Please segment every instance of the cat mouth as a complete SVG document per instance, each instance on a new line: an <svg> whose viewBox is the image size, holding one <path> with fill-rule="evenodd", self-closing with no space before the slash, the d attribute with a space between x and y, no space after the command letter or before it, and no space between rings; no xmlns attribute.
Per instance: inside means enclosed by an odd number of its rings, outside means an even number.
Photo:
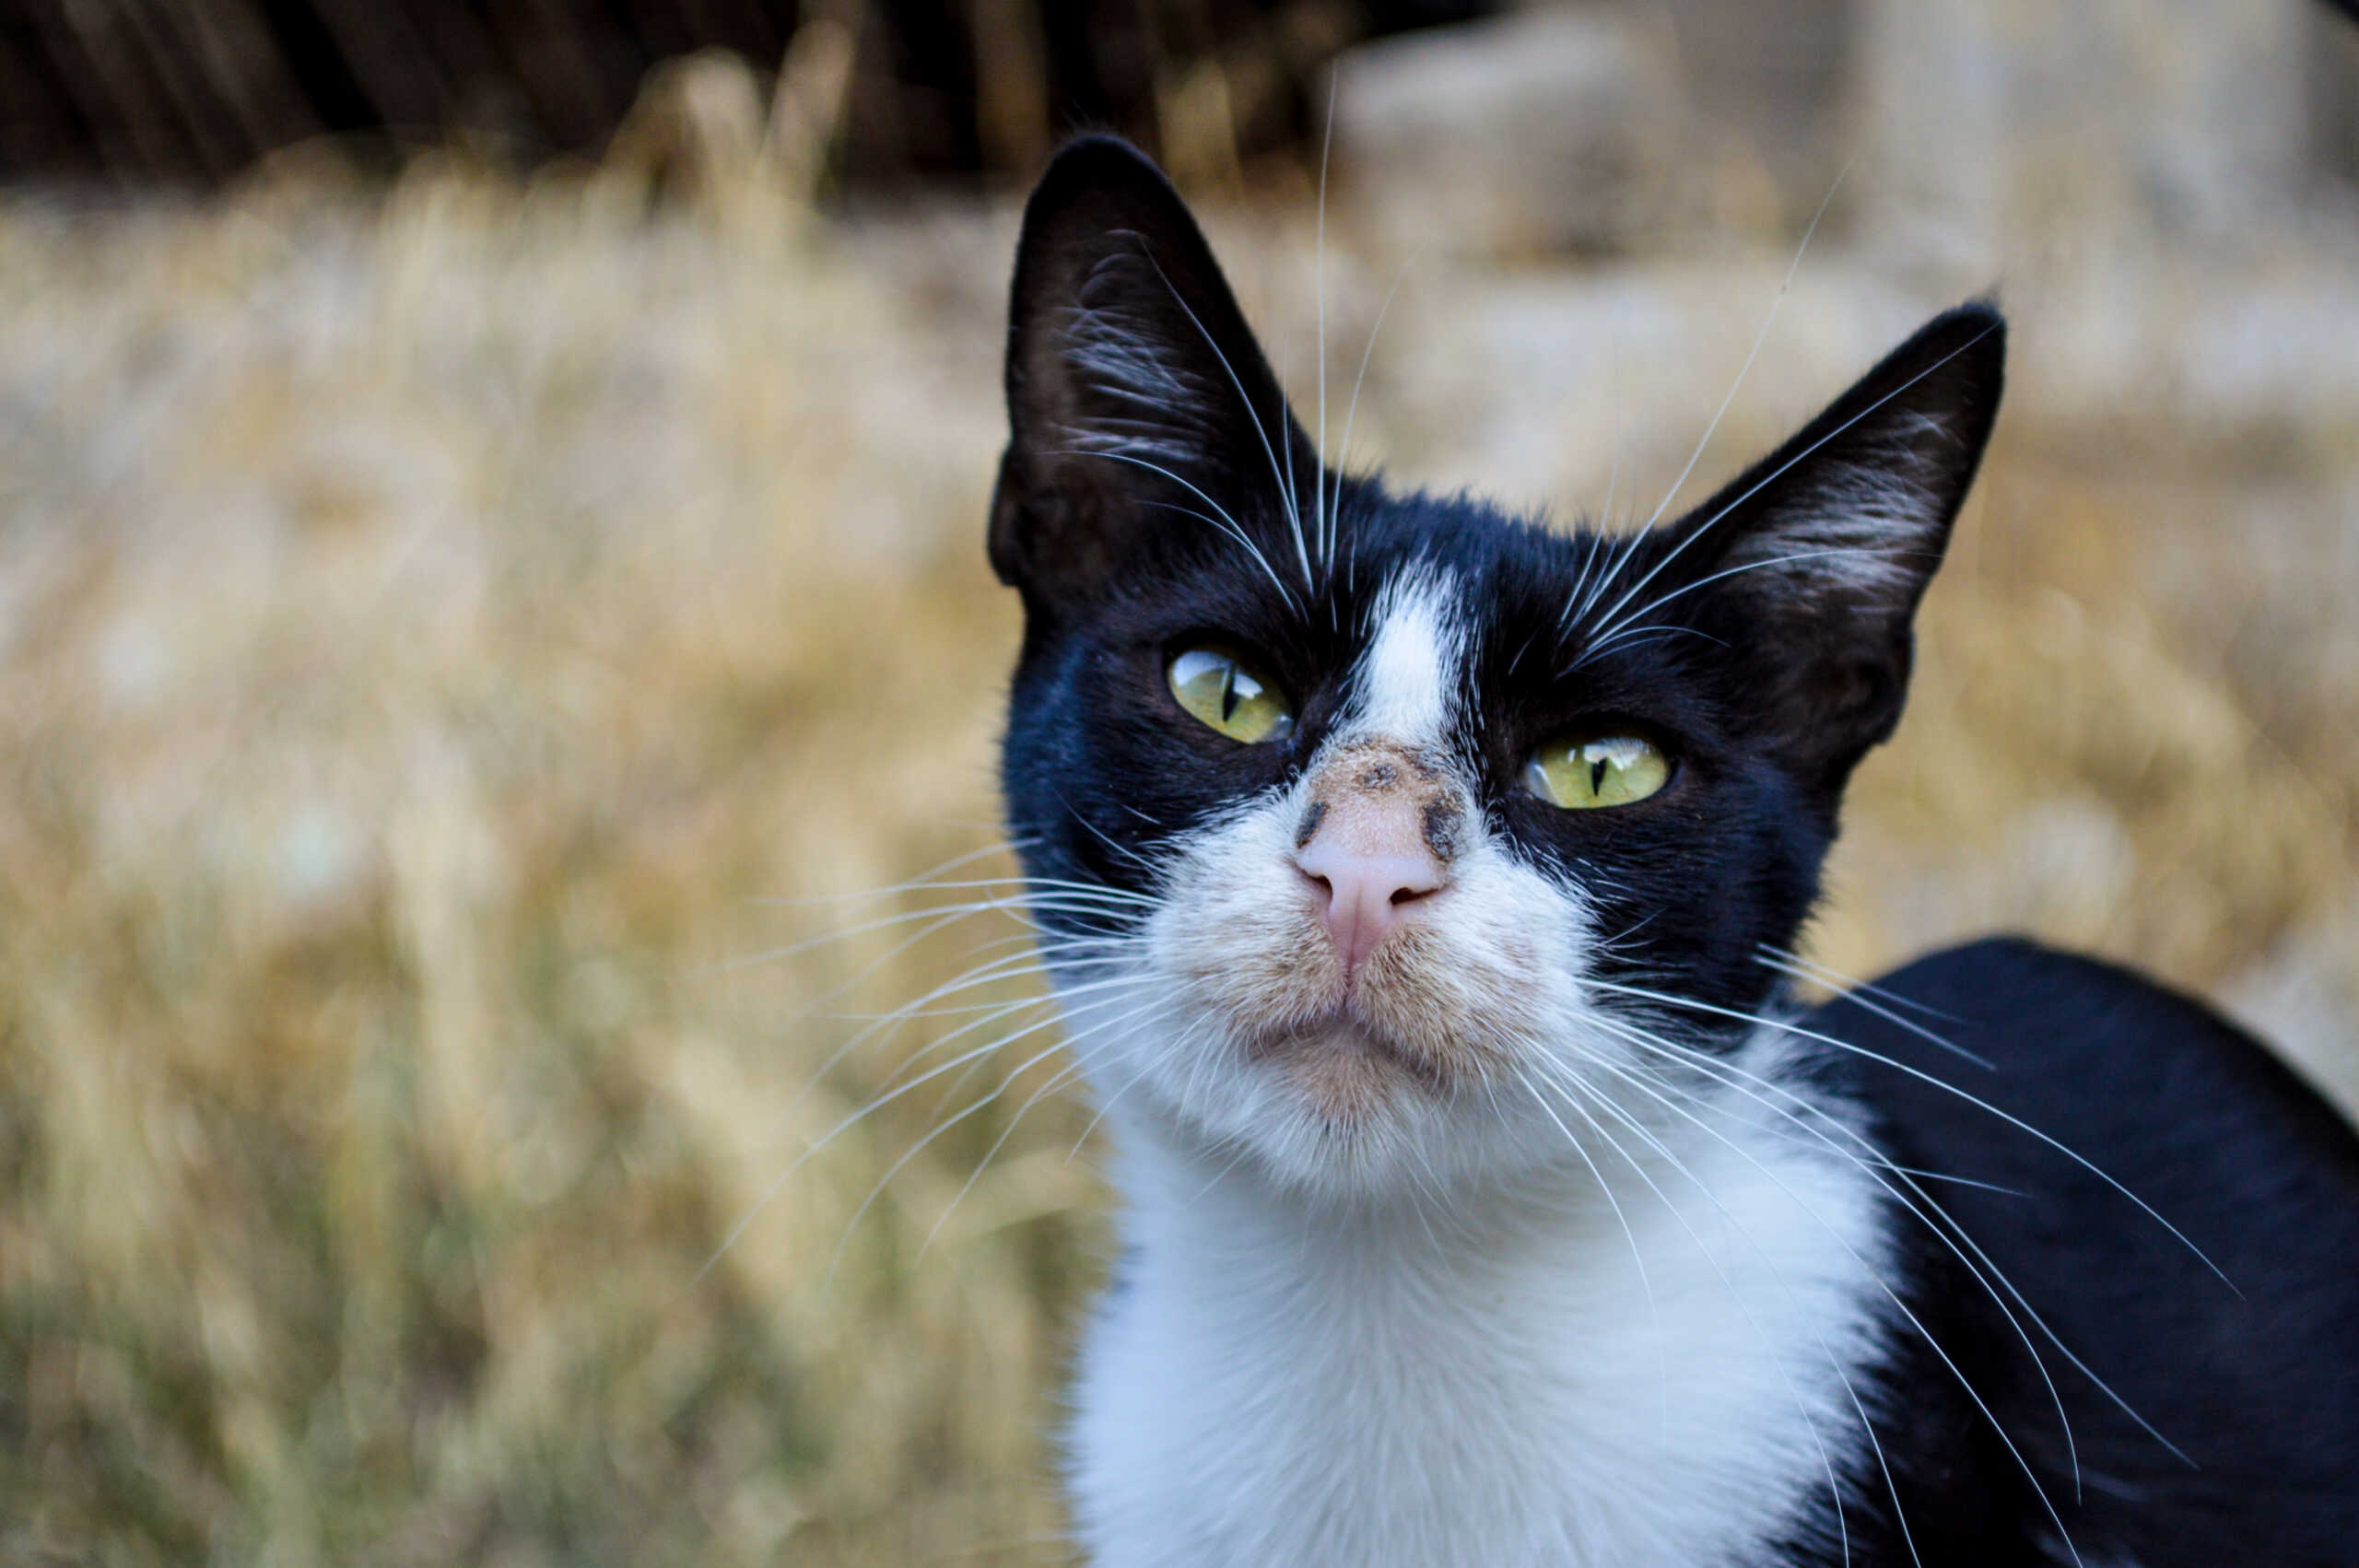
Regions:
<svg viewBox="0 0 2359 1568"><path fill-rule="evenodd" d="M1347 1000L1319 1018L1263 1036L1252 1043L1251 1054L1276 1066L1309 1092L1322 1112L1333 1119L1355 1120L1400 1088L1412 1085L1438 1093L1444 1087L1436 1063L1395 1036Z"/></svg>

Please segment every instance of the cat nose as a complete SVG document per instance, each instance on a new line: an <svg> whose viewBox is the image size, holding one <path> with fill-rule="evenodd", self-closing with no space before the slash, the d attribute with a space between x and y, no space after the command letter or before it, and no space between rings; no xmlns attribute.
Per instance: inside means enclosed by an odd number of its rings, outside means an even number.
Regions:
<svg viewBox="0 0 2359 1568"><path fill-rule="evenodd" d="M1295 853L1296 864L1314 886L1328 932L1347 977L1356 973L1389 934L1411 916L1418 904L1447 885L1449 872L1428 845L1422 812L1411 801L1392 800L1345 802L1325 811L1310 838Z"/></svg>

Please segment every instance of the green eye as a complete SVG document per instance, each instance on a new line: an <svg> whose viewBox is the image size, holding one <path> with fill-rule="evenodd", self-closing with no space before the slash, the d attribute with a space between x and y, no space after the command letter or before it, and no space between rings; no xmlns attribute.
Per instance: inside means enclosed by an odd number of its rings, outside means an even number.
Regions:
<svg viewBox="0 0 2359 1568"><path fill-rule="evenodd" d="M1562 809L1583 809L1625 805L1655 794L1667 782L1670 771L1669 758L1652 743L1628 733L1575 733L1549 741L1536 752L1526 767L1526 784L1532 794Z"/></svg>
<svg viewBox="0 0 2359 1568"><path fill-rule="evenodd" d="M1248 744L1283 739L1292 730L1293 717L1275 685L1237 655L1218 646L1207 645L1184 649L1172 660L1168 672L1168 684L1179 703L1192 716L1231 740Z"/></svg>

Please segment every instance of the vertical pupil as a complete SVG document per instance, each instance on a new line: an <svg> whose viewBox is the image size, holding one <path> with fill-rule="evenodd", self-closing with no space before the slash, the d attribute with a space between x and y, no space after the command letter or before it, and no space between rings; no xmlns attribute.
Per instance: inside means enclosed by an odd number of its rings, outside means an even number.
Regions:
<svg viewBox="0 0 2359 1568"><path fill-rule="evenodd" d="M1239 699L1236 687L1238 671L1234 661L1225 661L1220 670L1221 688L1220 697L1222 720L1226 722L1232 719Z"/></svg>
<svg viewBox="0 0 2359 1568"><path fill-rule="evenodd" d="M1610 765L1606 758L1600 756L1591 761L1590 768L1590 788L1592 795L1602 792L1602 783Z"/></svg>

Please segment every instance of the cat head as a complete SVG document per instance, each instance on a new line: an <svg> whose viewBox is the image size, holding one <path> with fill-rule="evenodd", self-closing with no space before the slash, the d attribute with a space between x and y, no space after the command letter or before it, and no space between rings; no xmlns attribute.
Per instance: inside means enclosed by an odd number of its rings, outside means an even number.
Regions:
<svg viewBox="0 0 2359 1568"><path fill-rule="evenodd" d="M1911 621L1985 446L2001 392L2003 322L1978 304L1937 317L1779 449L1680 521L1631 536L1548 530L1472 499L1402 494L1322 467L1183 203L1146 160L1119 141L1091 137L1065 148L1029 201L1016 262L1005 378L1012 428L990 521L990 558L1027 611L1003 751L1003 790L1076 1049L1116 1119L1317 1191L1345 1193L1569 1157L1567 1127L1637 1077L1671 1078L1734 1038L1777 978L1758 955L1790 943L1812 905L1847 777L1898 720L1911 661Z"/></svg>

